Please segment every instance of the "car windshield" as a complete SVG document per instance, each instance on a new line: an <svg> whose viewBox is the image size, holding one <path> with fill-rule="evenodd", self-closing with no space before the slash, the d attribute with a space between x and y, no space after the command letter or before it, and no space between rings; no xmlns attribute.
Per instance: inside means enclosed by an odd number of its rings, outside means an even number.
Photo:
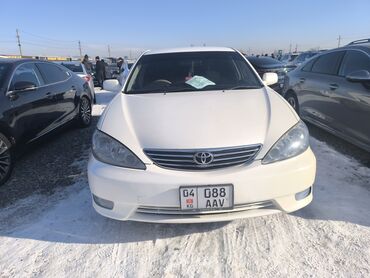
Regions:
<svg viewBox="0 0 370 278"><path fill-rule="evenodd" d="M246 89L261 88L263 85L243 57L239 54L235 52L189 52L179 53L151 54L142 56L134 68L132 73L129 78L125 93L131 94L150 93L162 93L192 91L202 91L238 89Z"/></svg>
<svg viewBox="0 0 370 278"><path fill-rule="evenodd" d="M10 69L10 64L4 63L0 63L0 87L2 87L3 83L8 72L9 67Z"/></svg>
<svg viewBox="0 0 370 278"><path fill-rule="evenodd" d="M83 73L83 69L81 64L63 63L60 64L72 71L78 73Z"/></svg>

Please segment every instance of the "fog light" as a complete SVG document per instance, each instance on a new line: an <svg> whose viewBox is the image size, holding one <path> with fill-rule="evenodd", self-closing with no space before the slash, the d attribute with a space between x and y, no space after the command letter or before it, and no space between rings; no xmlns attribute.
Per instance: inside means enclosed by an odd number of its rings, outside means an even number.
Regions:
<svg viewBox="0 0 370 278"><path fill-rule="evenodd" d="M97 196L93 194L93 198L95 203L100 206L104 208L112 210L114 205L115 204L111 201L98 197Z"/></svg>
<svg viewBox="0 0 370 278"><path fill-rule="evenodd" d="M295 199L298 201L303 199L310 195L311 191L311 188L313 187L309 187L309 188L305 190L295 194Z"/></svg>

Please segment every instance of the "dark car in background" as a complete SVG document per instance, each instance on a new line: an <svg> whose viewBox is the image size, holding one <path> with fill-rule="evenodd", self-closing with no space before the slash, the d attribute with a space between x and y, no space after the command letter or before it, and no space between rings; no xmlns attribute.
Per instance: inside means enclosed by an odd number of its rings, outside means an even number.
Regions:
<svg viewBox="0 0 370 278"><path fill-rule="evenodd" d="M274 90L279 93L281 93L284 85L284 81L287 69L283 63L273 58L265 56L259 56L261 57L253 56L249 56L245 58L249 59L248 60L256 70L257 72L260 76L262 78L264 73L269 72L275 72L278 76L278 82L270 87Z"/></svg>
<svg viewBox="0 0 370 278"><path fill-rule="evenodd" d="M325 52L314 57L294 70L288 73L284 87L284 96L299 114L304 119L370 152L370 126L369 122L370 116L370 39L354 42L346 46Z"/></svg>
<svg viewBox="0 0 370 278"><path fill-rule="evenodd" d="M85 81L66 68L54 63L30 59L0 59L0 184L3 184L10 176L14 163L14 150L17 146L30 143L43 136L53 131L68 122L75 121L82 127L90 126L91 120L91 109L92 97L89 86Z"/></svg>
<svg viewBox="0 0 370 278"><path fill-rule="evenodd" d="M286 65L289 67L295 66L294 67L294 68L300 65L311 58L320 53L320 51L307 51L300 54L293 60Z"/></svg>

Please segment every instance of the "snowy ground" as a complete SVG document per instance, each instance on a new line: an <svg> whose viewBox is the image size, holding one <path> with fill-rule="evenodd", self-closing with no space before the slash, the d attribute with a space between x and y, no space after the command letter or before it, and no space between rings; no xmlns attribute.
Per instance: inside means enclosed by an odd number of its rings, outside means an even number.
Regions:
<svg viewBox="0 0 370 278"><path fill-rule="evenodd" d="M92 208L86 177L86 159L76 160L72 166L81 168L82 174L76 177L74 185L60 188L51 197L40 194L32 195L0 210L0 277L114 277L118 276L131 277L172 277L176 276L193 277L330 277L370 277L370 169L349 156L339 153L325 143L313 138L311 144L318 161L318 169L313 202L309 207L290 215L284 214L241 220L226 223L187 225L164 225L114 221L98 215ZM103 91L97 94L100 105L95 106L94 113L99 115L113 95ZM80 156L86 158L88 150Z"/></svg>

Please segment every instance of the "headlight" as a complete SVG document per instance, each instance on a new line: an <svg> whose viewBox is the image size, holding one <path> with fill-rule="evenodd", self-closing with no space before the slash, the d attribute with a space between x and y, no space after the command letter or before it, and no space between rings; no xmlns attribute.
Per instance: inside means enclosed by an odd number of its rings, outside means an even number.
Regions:
<svg viewBox="0 0 370 278"><path fill-rule="evenodd" d="M286 159L296 156L304 152L309 146L309 133L307 128L305 124L301 121L293 127L280 138L269 151L262 161L263 164L266 164Z"/></svg>
<svg viewBox="0 0 370 278"><path fill-rule="evenodd" d="M127 168L140 169L145 170L146 168L145 164L133 153L129 149L119 142L106 134L98 130L96 130L93 135L92 145L92 149L94 157L98 160L105 163L113 165Z"/></svg>

